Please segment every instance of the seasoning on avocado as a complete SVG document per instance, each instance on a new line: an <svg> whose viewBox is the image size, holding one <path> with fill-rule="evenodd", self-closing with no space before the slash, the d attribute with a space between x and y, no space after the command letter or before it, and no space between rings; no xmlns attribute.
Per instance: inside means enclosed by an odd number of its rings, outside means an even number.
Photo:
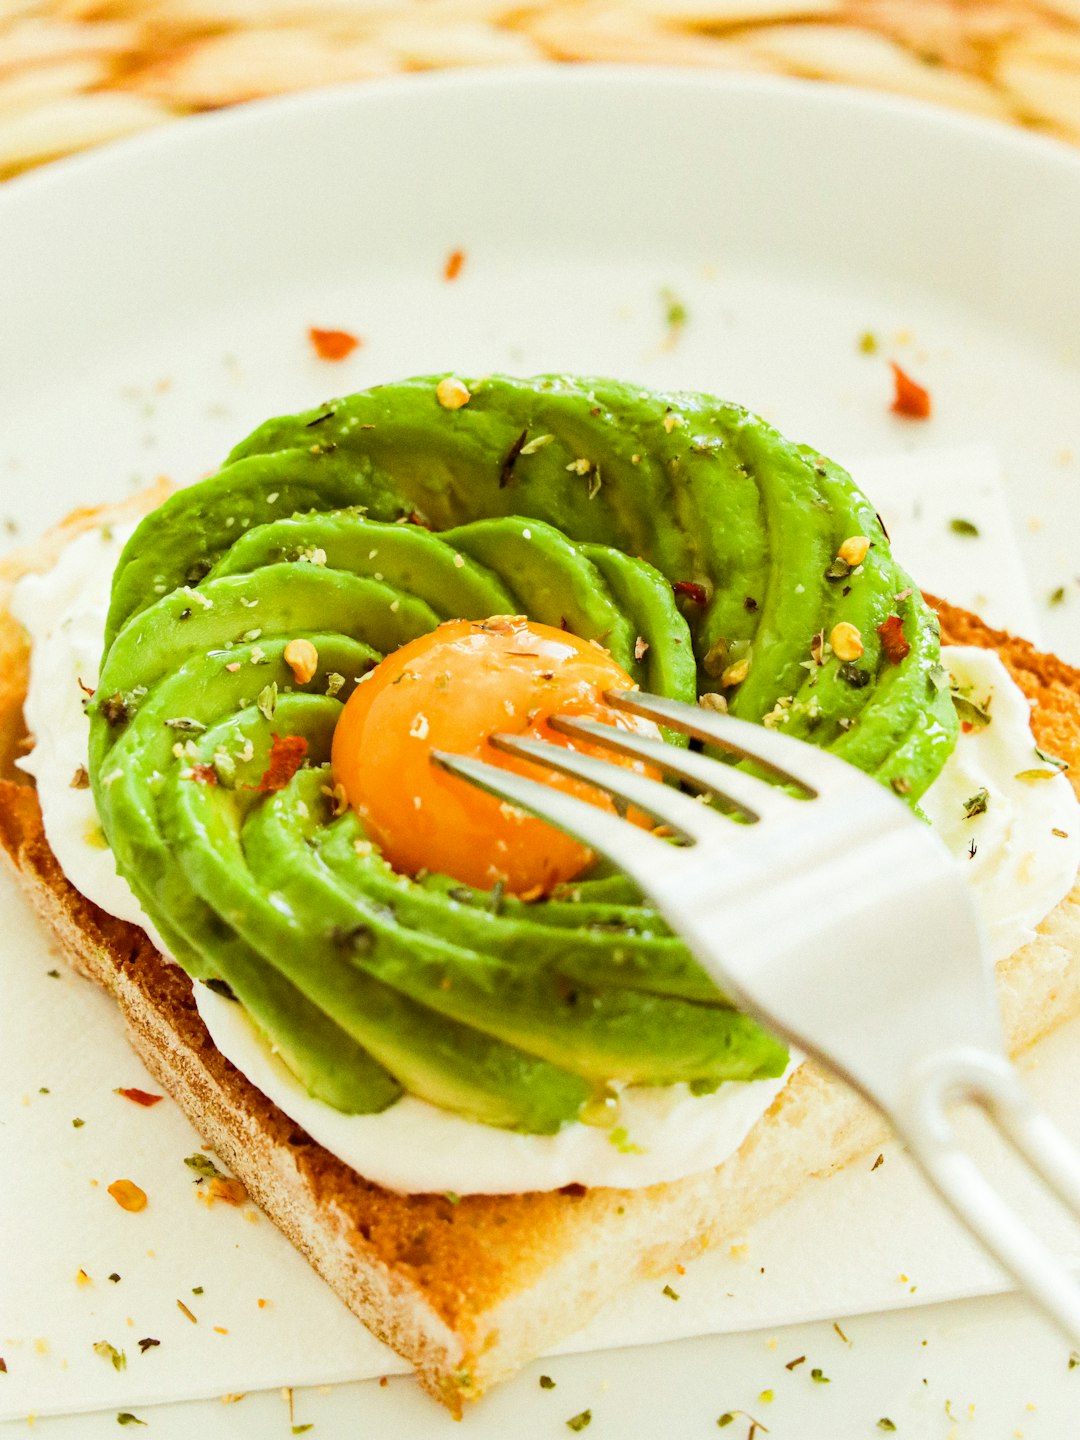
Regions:
<svg viewBox="0 0 1080 1440"><path fill-rule="evenodd" d="M910 652L911 646L905 636L901 618L894 614L887 617L877 628L877 632L881 639L883 650L890 663L898 664L905 659Z"/></svg>
<svg viewBox="0 0 1080 1440"><path fill-rule="evenodd" d="M522 456L530 456L536 453L554 441L555 437L552 433L546 433L538 436L524 444L520 452Z"/></svg>
<svg viewBox="0 0 1080 1440"><path fill-rule="evenodd" d="M840 546L837 553L837 558L853 569L864 561L871 545L869 538L862 535L854 535L847 538Z"/></svg>
<svg viewBox="0 0 1080 1440"><path fill-rule="evenodd" d="M854 689L861 689L869 685L872 677L868 670L849 662L841 665L838 670L839 677Z"/></svg>
<svg viewBox="0 0 1080 1440"><path fill-rule="evenodd" d="M465 407L471 398L471 393L467 387L461 380L451 376L446 376L438 382L436 389L436 397L440 406L444 409L453 411Z"/></svg>
<svg viewBox="0 0 1080 1440"><path fill-rule="evenodd" d="M511 482L513 478L515 465L518 458L523 452L526 444L528 433L527 429L523 429L512 444L503 459L500 468L498 485L500 489L506 488Z"/></svg>
<svg viewBox="0 0 1080 1440"><path fill-rule="evenodd" d="M268 760L268 764L256 788L263 793L275 792L284 789L299 769L307 755L308 743L304 737L295 735L279 736L274 734Z"/></svg>
<svg viewBox="0 0 1080 1440"><path fill-rule="evenodd" d="M838 659L844 662L849 662L857 659L865 652L861 633L855 625L846 621L841 621L834 626L830 633L829 642Z"/></svg>
<svg viewBox="0 0 1080 1440"><path fill-rule="evenodd" d="M672 587L675 596L685 596L695 604L703 606L707 603L708 595L705 586L697 582L684 580L674 581Z"/></svg>
<svg viewBox="0 0 1080 1440"><path fill-rule="evenodd" d="M316 647L308 638L300 637L287 642L283 652L283 659L292 671L296 683L302 686L308 684L318 670L318 652Z"/></svg>

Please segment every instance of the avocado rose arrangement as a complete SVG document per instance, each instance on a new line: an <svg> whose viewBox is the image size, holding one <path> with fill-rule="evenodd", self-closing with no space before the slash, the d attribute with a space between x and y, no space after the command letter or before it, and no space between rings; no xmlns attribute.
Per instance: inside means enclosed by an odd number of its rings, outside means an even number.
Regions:
<svg viewBox="0 0 1080 1440"><path fill-rule="evenodd" d="M141 522L117 565L99 685L91 703L90 773L100 820L120 871L183 969L237 1001L311 1095L349 1114L382 1111L405 1091L488 1125L549 1135L571 1120L603 1119L611 1083L716 1085L782 1074L786 1048L729 1005L627 879L598 866L565 883L506 884L494 860L468 883L411 859L398 870L358 796L371 737L360 725L348 755L338 726L352 695L383 686L369 671L450 621L465 622L440 633L479 650L492 638L534 664L524 680L539 697L491 726L514 730L533 722L561 668L591 651L651 692L714 704L831 749L914 803L939 772L956 739L957 720L939 659L938 622L893 560L879 519L843 470L740 408L701 394L657 394L610 380L490 377L474 382L434 376L384 386L261 426L210 479L178 492ZM384 690L413 722L396 740L430 744L428 711L454 709L452 671L401 663ZM376 782L428 807L424 822L438 832L437 797L409 793L385 752Z"/></svg>

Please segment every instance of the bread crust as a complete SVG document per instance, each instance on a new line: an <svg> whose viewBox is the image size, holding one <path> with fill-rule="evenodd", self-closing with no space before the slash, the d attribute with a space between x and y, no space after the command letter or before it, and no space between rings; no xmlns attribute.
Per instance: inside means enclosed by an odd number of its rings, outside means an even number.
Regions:
<svg viewBox="0 0 1080 1440"><path fill-rule="evenodd" d="M119 507L77 513L33 548L0 561L0 847L28 898L80 973L112 993L122 1012L131 1042L147 1066L260 1205L369 1329L414 1365L423 1386L453 1412L581 1325L632 1279L659 1274L747 1225L789 1197L810 1177L828 1174L882 1141L888 1131L879 1116L842 1084L808 1062L798 1070L738 1151L716 1170L639 1190L569 1186L557 1192L490 1196L401 1195L370 1183L326 1151L262 1095L216 1050L198 1014L188 977L162 958L139 928L108 916L69 885L47 844L34 786L12 763L27 744L21 713L27 678L27 641L7 610L11 587L21 573L48 568L64 543L82 530L146 511L164 497L160 487ZM998 967L1009 1048L1018 1051L1080 1009L1080 889L1075 889L1042 924L1037 939ZM1033 703L1033 729L1039 743L1069 761L1075 786L1080 778L1080 672L944 602L935 601L945 641L994 648Z"/></svg>

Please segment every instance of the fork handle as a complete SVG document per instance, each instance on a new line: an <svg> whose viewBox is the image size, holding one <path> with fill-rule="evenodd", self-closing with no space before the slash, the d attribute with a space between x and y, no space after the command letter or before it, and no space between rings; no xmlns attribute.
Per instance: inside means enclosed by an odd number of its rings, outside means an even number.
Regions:
<svg viewBox="0 0 1080 1440"><path fill-rule="evenodd" d="M1015 1213L962 1147L945 1107L962 1099L979 1104L999 1131L1076 1218L1080 1219L1080 1154L1031 1100L1012 1065L999 1055L973 1049L936 1056L919 1067L902 1105L894 1111L894 1120L914 1160L960 1220L1080 1350L1080 1286L1038 1236Z"/></svg>

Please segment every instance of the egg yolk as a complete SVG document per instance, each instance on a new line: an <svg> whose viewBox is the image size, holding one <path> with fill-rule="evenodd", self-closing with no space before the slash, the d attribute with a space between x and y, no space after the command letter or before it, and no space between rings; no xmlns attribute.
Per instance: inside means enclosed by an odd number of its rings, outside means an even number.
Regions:
<svg viewBox="0 0 1080 1440"><path fill-rule="evenodd" d="M446 874L483 890L501 881L510 892L532 899L577 876L593 859L591 850L552 826L446 772L430 760L433 749L474 757L544 782L612 811L611 799L587 784L497 750L488 739L495 732L520 734L591 753L645 772L645 765L555 732L547 722L553 714L586 716L656 738L660 733L651 722L614 709L603 700L604 690L633 688L633 681L600 645L521 617L497 617L481 622L452 620L390 654L362 680L346 704L335 731L332 749L332 772L372 838L395 869L414 876L421 870Z"/></svg>

